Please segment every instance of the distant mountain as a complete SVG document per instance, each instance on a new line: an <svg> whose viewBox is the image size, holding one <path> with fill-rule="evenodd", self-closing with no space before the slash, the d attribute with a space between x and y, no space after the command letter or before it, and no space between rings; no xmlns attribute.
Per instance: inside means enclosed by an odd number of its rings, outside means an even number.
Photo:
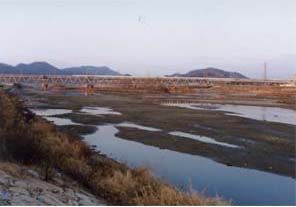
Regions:
<svg viewBox="0 0 296 207"><path fill-rule="evenodd" d="M4 74L9 74L18 73L18 70L12 66L6 64L0 63L0 75L1 73Z"/></svg>
<svg viewBox="0 0 296 207"><path fill-rule="evenodd" d="M63 69L60 69L46 62L34 62L29 64L24 64L22 63L15 66L8 65L6 64L0 63L0 74L23 74L42 75L122 75L108 67L104 66L100 67L90 66L72 67Z"/></svg>
<svg viewBox="0 0 296 207"><path fill-rule="evenodd" d="M121 74L113 70L108 67L104 66L100 67L90 66L81 66L79 67L74 67L66 68L61 70L63 74L70 75L121 75Z"/></svg>
<svg viewBox="0 0 296 207"><path fill-rule="evenodd" d="M46 62L32 62L34 63L26 64L22 64L24 63L18 64L15 68L20 72L18 73L24 74L28 74L45 75L56 75L60 74L60 70L57 68L53 66Z"/></svg>
<svg viewBox="0 0 296 207"><path fill-rule="evenodd" d="M190 71L189 72L184 74L176 73L172 75L169 76L171 77L202 77L221 78L239 78L246 79L247 77L237 72L229 72L221 69L213 68L208 68L204 69L198 69Z"/></svg>

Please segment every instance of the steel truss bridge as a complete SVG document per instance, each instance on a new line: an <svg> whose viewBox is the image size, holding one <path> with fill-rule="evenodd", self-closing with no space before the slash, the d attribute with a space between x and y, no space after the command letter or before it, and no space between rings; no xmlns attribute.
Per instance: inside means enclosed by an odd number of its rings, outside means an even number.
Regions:
<svg viewBox="0 0 296 207"><path fill-rule="evenodd" d="M214 85L256 85L260 86L265 85L284 85L292 83L292 81L286 80L262 80L246 79L212 78L202 78L180 77L144 77L122 76L101 76L79 75L58 75L60 76L52 75L0 75L0 84L16 84L31 85L40 86L46 89L52 86L75 87L95 87L122 88L155 88L160 87L165 88L192 87L190 88L199 87L210 87Z"/></svg>

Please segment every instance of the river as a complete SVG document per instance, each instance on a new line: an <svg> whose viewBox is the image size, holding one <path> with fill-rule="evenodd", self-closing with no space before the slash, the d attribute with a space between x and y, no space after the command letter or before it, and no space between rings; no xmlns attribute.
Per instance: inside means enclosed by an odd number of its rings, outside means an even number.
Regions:
<svg viewBox="0 0 296 207"><path fill-rule="evenodd" d="M187 154L159 148L128 140L115 136L118 132L117 127L132 127L144 130L152 130L156 131L162 129L157 129L146 126L141 126L134 123L122 123L120 124L113 124L97 125L97 130L95 133L83 136L85 141L90 145L95 147L96 150L120 162L126 163L131 167L135 167L144 166L150 169L155 175L168 182L178 187L186 189L190 187L209 196L214 196L218 195L228 200L230 200L236 205L292 205L296 203L295 198L295 190L296 182L293 178L257 170L228 166L216 162L208 158L200 156ZM249 114L246 106L241 106L241 111L238 105L235 109L228 106L223 106L222 109L231 115L236 115L243 116L247 118L259 119L258 113L264 113L264 118L270 121L294 123L295 115L289 115L286 110L268 107L268 109L261 108L263 112L259 112L259 108L250 107ZM54 114L71 113L67 110L49 110L35 110L35 112L58 125L80 124L65 118L61 118L49 117ZM121 114L113 111L107 108L86 108L80 112L95 115ZM210 144L221 144L208 138L206 140L210 139ZM236 147L225 143L221 143L227 147ZM209 108L209 110L217 110L217 108Z"/></svg>

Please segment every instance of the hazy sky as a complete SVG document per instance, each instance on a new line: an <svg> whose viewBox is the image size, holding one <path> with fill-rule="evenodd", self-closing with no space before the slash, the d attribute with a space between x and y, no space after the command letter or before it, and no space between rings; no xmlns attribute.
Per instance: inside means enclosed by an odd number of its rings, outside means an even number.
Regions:
<svg viewBox="0 0 296 207"><path fill-rule="evenodd" d="M47 61L59 67L86 65L107 65L122 73L129 73L137 75L160 75L187 71L193 69L208 67L214 67L241 72L252 77L263 77L263 62L267 61L269 78L285 78L296 72L296 0L0 0L0 62L14 65L20 62Z"/></svg>

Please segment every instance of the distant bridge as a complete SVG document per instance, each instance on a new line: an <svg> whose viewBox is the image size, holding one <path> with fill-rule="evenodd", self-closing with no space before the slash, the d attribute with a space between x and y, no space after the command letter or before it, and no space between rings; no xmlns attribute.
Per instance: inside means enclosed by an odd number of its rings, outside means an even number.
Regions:
<svg viewBox="0 0 296 207"><path fill-rule="evenodd" d="M80 75L58 75L60 76L52 75L0 75L0 84L19 84L40 86L44 89L47 89L52 86L72 87L99 88L118 88L125 89L123 88L134 89L165 88L169 89L173 88L177 88L188 87L188 88L209 87L216 85L256 85L260 86L265 85L283 85L288 84L292 81L284 80L265 80L243 79L217 78L208 78L174 77L145 77L123 76L102 76Z"/></svg>

